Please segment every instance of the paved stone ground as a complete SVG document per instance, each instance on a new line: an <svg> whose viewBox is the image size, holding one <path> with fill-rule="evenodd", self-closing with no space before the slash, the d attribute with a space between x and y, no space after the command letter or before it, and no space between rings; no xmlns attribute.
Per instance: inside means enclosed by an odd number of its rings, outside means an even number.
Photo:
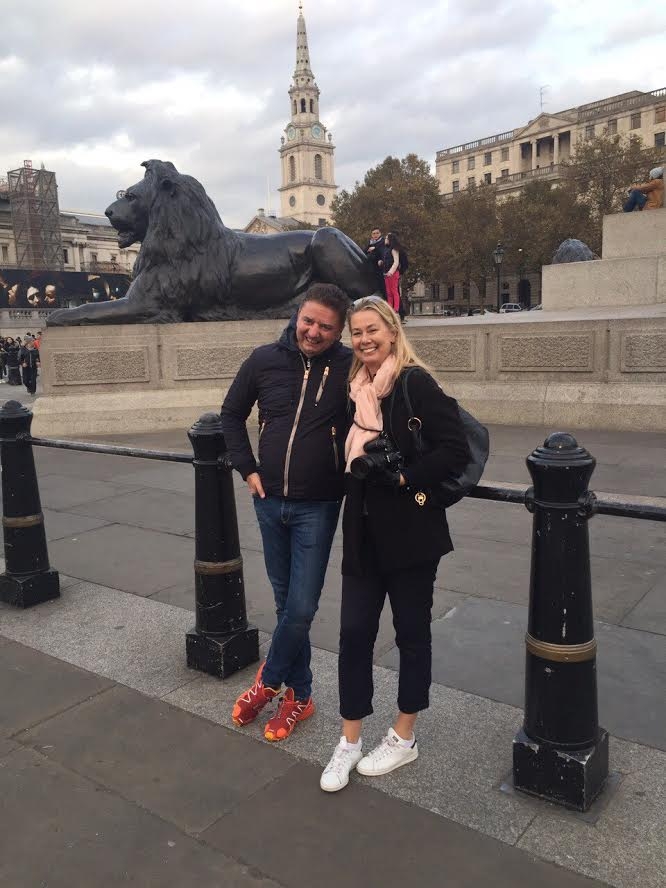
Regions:
<svg viewBox="0 0 666 888"><path fill-rule="evenodd" d="M0 761L1 798L13 799L10 831L0 831L0 885L64 885L104 884L181 885L187 872L203 885L223 884L308 886L338 883L397 885L407 878L427 884L475 885L590 885L573 871L615 886L664 887L666 731L663 692L666 671L666 566L663 525L597 516L591 523L595 608L598 624L601 721L613 733L612 766L622 780L595 824L584 823L569 813L499 791L510 769L510 744L521 717L524 632L529 578L529 515L522 507L469 500L449 513L457 552L443 560L435 594L433 706L418 727L422 757L411 767L374 783L357 777L347 791L330 799L317 789L317 768L326 758L337 736L335 672L341 541L337 537L314 633L318 714L278 750L261 742L258 726L242 737L228 726L228 706L248 675L222 683L188 673L183 664L183 635L192 622L193 499L191 467L42 449L36 451L51 559L64 576L63 599L23 613L0 605ZM598 490L665 496L664 435L579 432L578 439L599 459L592 486ZM272 603L250 499L239 480L237 496L250 619L264 631L273 629ZM529 483L523 457L546 436L545 429L494 428L487 481ZM395 698L396 655L389 618L385 614L376 654L378 713L368 726L370 743L384 732ZM136 438L140 446L189 450L184 432ZM42 871L30 851L28 823L44 849ZM240 780L245 763L253 777L247 786Z"/></svg>

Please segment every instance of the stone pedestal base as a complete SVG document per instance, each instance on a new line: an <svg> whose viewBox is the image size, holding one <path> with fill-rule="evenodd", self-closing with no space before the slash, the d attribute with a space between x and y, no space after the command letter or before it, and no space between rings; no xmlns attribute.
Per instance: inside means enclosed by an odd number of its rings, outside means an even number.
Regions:
<svg viewBox="0 0 666 888"><path fill-rule="evenodd" d="M196 629L190 630L186 636L187 667L221 678L226 678L259 660L259 644L257 628L249 626L245 629L225 636L215 637L201 635Z"/></svg>
<svg viewBox="0 0 666 888"><path fill-rule="evenodd" d="M58 571L50 570L46 572L20 577L4 574L0 575L0 601L21 608L27 608L60 597L59 576Z"/></svg>
<svg viewBox="0 0 666 888"><path fill-rule="evenodd" d="M608 732L601 728L596 745L580 750L570 751L554 748L530 739L521 728L513 742L513 777L515 789L582 812L587 811L604 786L608 776L609 767Z"/></svg>

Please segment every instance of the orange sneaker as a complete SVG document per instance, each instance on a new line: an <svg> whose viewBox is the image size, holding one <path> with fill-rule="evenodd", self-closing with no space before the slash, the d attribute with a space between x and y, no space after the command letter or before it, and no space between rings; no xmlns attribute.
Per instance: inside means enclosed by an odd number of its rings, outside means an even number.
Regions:
<svg viewBox="0 0 666 888"><path fill-rule="evenodd" d="M280 701L277 713L266 725L264 735L268 741L280 741L289 737L298 722L305 720L314 714L315 708L312 698L304 701L295 700L293 688L287 688Z"/></svg>
<svg viewBox="0 0 666 888"><path fill-rule="evenodd" d="M238 726L243 726L252 722L267 703L274 699L280 691L264 686L262 679L263 670L265 665L265 661L261 665L256 675L254 684L245 692L237 698L232 713L232 721Z"/></svg>

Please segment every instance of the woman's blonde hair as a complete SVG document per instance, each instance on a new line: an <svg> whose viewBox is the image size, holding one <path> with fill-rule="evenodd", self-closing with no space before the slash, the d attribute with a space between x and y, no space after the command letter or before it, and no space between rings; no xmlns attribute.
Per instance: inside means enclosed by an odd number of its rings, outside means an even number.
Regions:
<svg viewBox="0 0 666 888"><path fill-rule="evenodd" d="M398 315L384 299L374 295L354 301L348 312L347 319L350 334L352 330L352 322L354 315L361 311L374 310L396 336L392 351L396 358L396 375L399 376L403 369L408 366L418 366L431 373L430 369L424 362L419 359L405 335ZM349 376L350 383L363 366L359 358L354 354Z"/></svg>

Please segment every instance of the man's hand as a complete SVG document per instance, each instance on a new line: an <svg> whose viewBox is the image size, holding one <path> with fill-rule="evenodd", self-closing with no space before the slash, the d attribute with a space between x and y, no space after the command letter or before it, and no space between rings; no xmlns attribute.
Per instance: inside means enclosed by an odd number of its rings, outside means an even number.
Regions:
<svg viewBox="0 0 666 888"><path fill-rule="evenodd" d="M252 496L258 496L262 499L265 498L265 494L259 473L255 472L247 475L246 481L249 490Z"/></svg>

